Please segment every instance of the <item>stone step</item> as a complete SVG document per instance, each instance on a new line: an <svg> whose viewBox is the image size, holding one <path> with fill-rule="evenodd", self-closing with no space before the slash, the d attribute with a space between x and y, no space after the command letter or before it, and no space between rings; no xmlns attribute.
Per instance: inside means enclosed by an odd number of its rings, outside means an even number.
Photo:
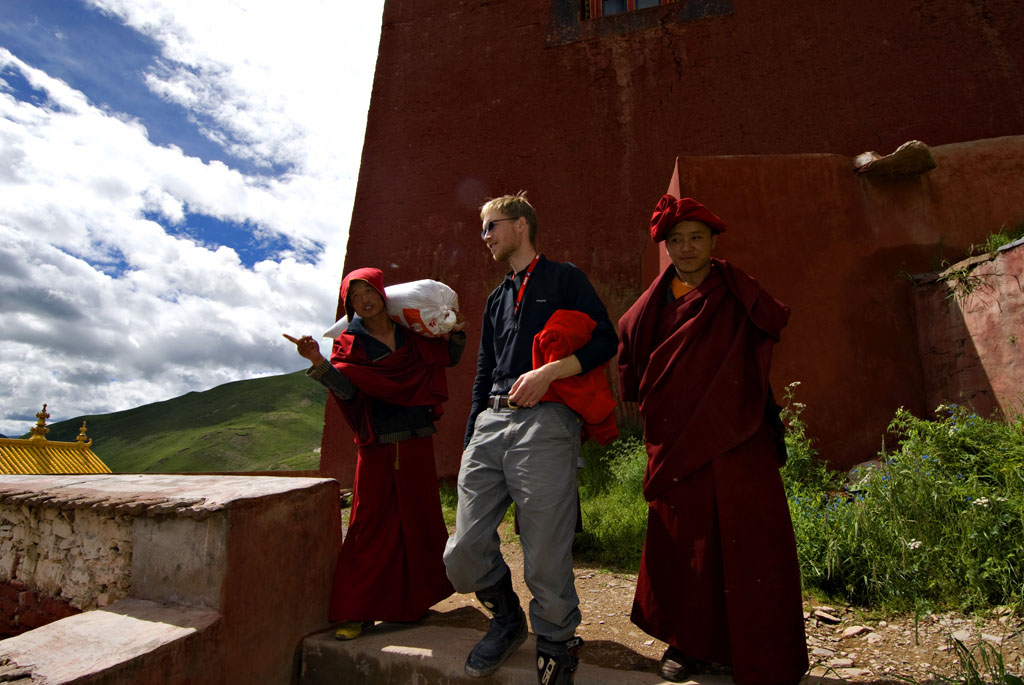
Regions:
<svg viewBox="0 0 1024 685"><path fill-rule="evenodd" d="M486 679L472 678L464 674L465 659L470 650L483 636L483 632L466 628L379 623L354 641L337 641L332 630L314 634L303 640L300 685L335 685L342 683L461 685L535 685L537 681L535 661L536 637L531 634L526 641L503 665L498 672ZM574 681L579 685L657 685L667 682L654 673L622 671L581 663ZM691 682L703 685L730 685L732 679L722 676L700 676Z"/></svg>
<svg viewBox="0 0 1024 685"><path fill-rule="evenodd" d="M73 615L0 642L0 682L28 682L55 685L62 683L171 683L198 682L202 673L209 673L214 655L206 635L222 618L216 611L125 598L108 607Z"/></svg>

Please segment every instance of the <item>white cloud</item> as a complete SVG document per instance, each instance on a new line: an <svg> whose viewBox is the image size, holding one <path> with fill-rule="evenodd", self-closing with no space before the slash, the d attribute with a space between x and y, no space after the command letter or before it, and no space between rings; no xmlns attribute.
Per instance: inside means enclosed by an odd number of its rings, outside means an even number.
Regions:
<svg viewBox="0 0 1024 685"><path fill-rule="evenodd" d="M288 3L97 0L96 4L161 45L161 61L144 77L156 93L188 110L213 140L223 140L232 154L267 171L254 177L217 160L203 162L172 146L155 146L148 138L145 122L111 111L0 48L0 67L15 70L50 98L46 103L22 102L0 91L0 433L21 434L34 422L30 418L47 401L54 422L80 414L118 410L247 377L293 370L303 365L281 332L320 334L333 320L376 51L382 4L322 2ZM233 247L204 245L179 232L172 236L146 215L185 228L186 212L203 214L250 227L255 238L286 235L301 254L272 255L248 268Z"/></svg>

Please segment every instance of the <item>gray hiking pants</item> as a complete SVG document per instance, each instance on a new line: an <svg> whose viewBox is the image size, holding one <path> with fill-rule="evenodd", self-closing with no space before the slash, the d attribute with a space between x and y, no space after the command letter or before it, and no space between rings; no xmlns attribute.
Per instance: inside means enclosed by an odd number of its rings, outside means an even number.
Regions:
<svg viewBox="0 0 1024 685"><path fill-rule="evenodd" d="M533 408L484 410L477 418L472 439L463 453L458 482L458 504L455 533L448 540L444 555L448 576L457 592L475 592L496 584L509 570L502 556L497 529L511 501L516 504L524 559L524 579L533 596L528 608L534 633L552 640L569 640L581 621L572 566L572 549L577 513L577 470L580 453L580 420L573 411L561 403L542 403Z"/></svg>

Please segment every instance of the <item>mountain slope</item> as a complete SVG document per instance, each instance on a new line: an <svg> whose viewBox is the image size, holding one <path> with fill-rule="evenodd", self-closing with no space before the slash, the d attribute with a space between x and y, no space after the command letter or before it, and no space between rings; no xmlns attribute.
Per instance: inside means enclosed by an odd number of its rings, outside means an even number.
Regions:
<svg viewBox="0 0 1024 685"><path fill-rule="evenodd" d="M299 372L228 383L203 392L191 392L179 397L109 414L79 417L49 425L48 440L74 441L83 420L87 421L87 435L94 441L92 449L115 473L160 472L217 472L279 470L316 470L319 466L319 451L327 389Z"/></svg>

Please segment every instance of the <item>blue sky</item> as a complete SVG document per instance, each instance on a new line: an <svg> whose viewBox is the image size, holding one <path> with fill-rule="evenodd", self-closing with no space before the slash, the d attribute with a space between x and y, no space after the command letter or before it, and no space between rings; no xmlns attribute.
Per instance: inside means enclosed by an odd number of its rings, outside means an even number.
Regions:
<svg viewBox="0 0 1024 685"><path fill-rule="evenodd" d="M281 332L319 334L333 322L381 26L382 2L219 0L0 0L0 434L21 435L46 401L53 421L128 408L235 380L296 370L304 365Z"/></svg>

